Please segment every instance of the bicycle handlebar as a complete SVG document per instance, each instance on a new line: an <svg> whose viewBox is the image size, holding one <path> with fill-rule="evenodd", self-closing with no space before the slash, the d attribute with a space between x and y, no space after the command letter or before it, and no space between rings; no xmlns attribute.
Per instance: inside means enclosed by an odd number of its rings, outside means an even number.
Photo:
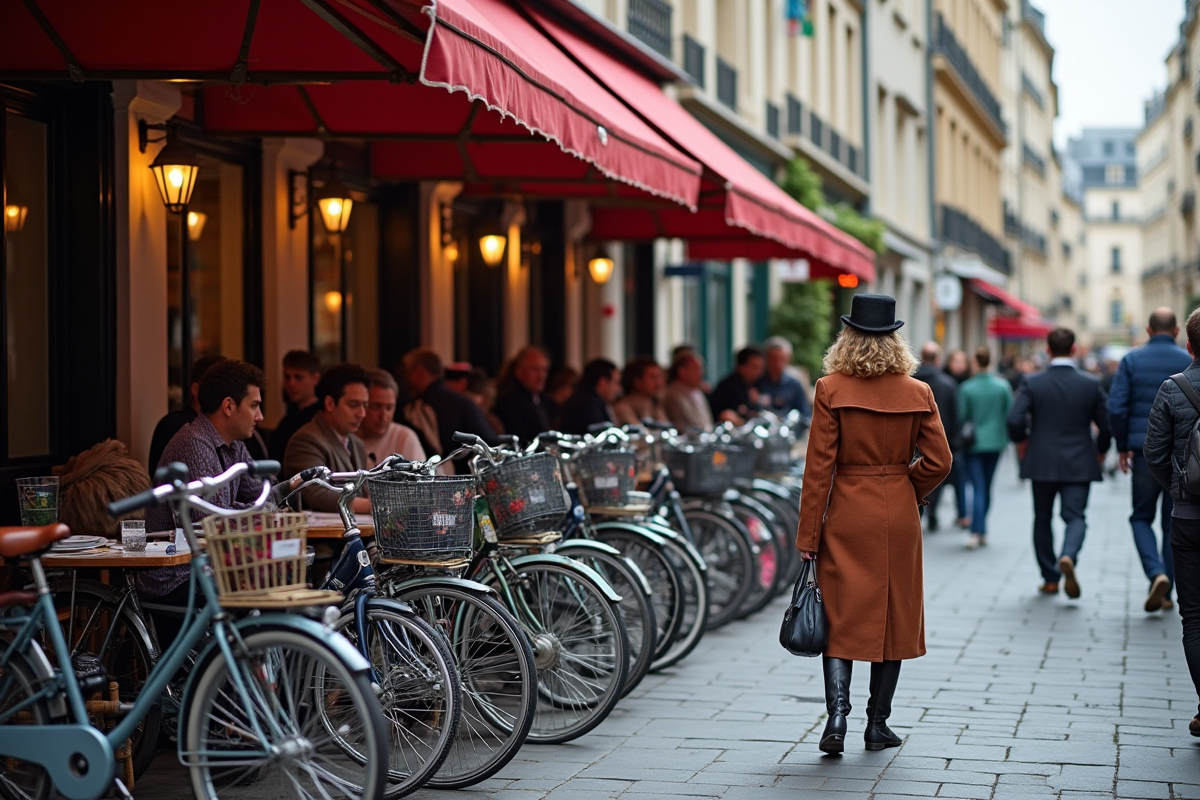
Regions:
<svg viewBox="0 0 1200 800"><path fill-rule="evenodd" d="M259 476L271 475L279 471L281 465L277 461L238 462L219 475L212 477L203 477L189 483L183 483L189 473L185 465L172 464L157 471L156 476L174 476L174 480L133 496L110 502L107 507L110 514L115 517L150 508L162 502L187 501L210 513L226 516L250 510L256 510L264 506L270 494L271 484L265 479L262 492L250 509L223 509L206 502L202 498L210 496L229 484L236 478L244 474Z"/></svg>

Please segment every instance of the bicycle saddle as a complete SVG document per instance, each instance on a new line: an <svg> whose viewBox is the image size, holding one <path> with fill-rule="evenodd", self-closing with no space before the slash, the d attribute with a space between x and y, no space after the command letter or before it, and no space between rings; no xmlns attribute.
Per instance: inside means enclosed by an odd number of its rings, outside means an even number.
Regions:
<svg viewBox="0 0 1200 800"><path fill-rule="evenodd" d="M56 523L50 525L35 527L0 527L0 556L7 558L15 558L44 550L56 542L71 536L71 531L65 524Z"/></svg>

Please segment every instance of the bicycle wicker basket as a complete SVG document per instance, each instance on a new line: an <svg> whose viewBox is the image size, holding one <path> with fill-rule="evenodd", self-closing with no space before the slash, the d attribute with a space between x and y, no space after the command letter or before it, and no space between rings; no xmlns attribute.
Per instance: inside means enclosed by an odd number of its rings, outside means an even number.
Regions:
<svg viewBox="0 0 1200 800"><path fill-rule="evenodd" d="M227 516L210 516L202 520L209 555L222 605L238 605L250 601L268 600L272 595L279 596L305 591L307 587L306 515L301 513L256 511Z"/></svg>
<svg viewBox="0 0 1200 800"><path fill-rule="evenodd" d="M376 545L382 559L445 561L471 557L476 481L475 476L421 476L399 473L385 473L367 480L371 500Z"/></svg>
<svg viewBox="0 0 1200 800"><path fill-rule="evenodd" d="M728 448L723 445L687 445L663 448L663 459L670 472L676 488L684 495L720 495L730 487L733 477Z"/></svg>
<svg viewBox="0 0 1200 800"><path fill-rule="evenodd" d="M621 508L641 502L630 495L636 488L637 477L637 454L630 450L620 449L610 449L582 453L571 462L582 503L586 506L597 506L611 508Z"/></svg>
<svg viewBox="0 0 1200 800"><path fill-rule="evenodd" d="M496 466L481 470L478 476L481 490L488 499L488 506L496 526L497 538L501 540L519 538L531 533L556 529L568 509L567 497L563 487L556 459L546 452L528 456L511 458Z"/></svg>

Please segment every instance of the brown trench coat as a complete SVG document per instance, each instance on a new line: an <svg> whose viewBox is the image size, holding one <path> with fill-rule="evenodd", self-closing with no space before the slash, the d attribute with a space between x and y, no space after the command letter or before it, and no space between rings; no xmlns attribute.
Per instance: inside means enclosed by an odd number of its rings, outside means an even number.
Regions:
<svg viewBox="0 0 1200 800"><path fill-rule="evenodd" d="M906 375L893 374L863 379L835 373L817 381L796 543L798 549L817 553L817 575L830 628L826 656L871 662L915 658L925 654L923 605L922 538L919 504L950 472L951 454L930 386ZM916 449L923 455L913 462Z"/></svg>

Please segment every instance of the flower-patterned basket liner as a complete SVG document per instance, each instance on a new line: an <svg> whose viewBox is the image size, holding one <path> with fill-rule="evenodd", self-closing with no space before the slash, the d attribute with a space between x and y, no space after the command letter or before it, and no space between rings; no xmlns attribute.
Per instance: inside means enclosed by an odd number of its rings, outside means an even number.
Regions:
<svg viewBox="0 0 1200 800"><path fill-rule="evenodd" d="M613 449L583 453L571 462L583 505L619 508L631 504L630 493L636 490L637 456L633 451Z"/></svg>
<svg viewBox="0 0 1200 800"><path fill-rule="evenodd" d="M383 559L442 560L471 557L476 481L475 476L440 476L430 477L386 473L368 480L376 545Z"/></svg>
<svg viewBox="0 0 1200 800"><path fill-rule="evenodd" d="M730 488L733 477L728 448L724 446L712 445L685 445L677 448L664 448L663 459L671 474L673 483L682 495L720 495Z"/></svg>
<svg viewBox="0 0 1200 800"><path fill-rule="evenodd" d="M544 452L533 455L510 459L497 466L481 470L478 476L480 491L487 497L489 509L496 525L497 537L501 539L519 537L528 533L548 531L547 525L557 527L568 510L567 496L563 488L556 458Z"/></svg>

